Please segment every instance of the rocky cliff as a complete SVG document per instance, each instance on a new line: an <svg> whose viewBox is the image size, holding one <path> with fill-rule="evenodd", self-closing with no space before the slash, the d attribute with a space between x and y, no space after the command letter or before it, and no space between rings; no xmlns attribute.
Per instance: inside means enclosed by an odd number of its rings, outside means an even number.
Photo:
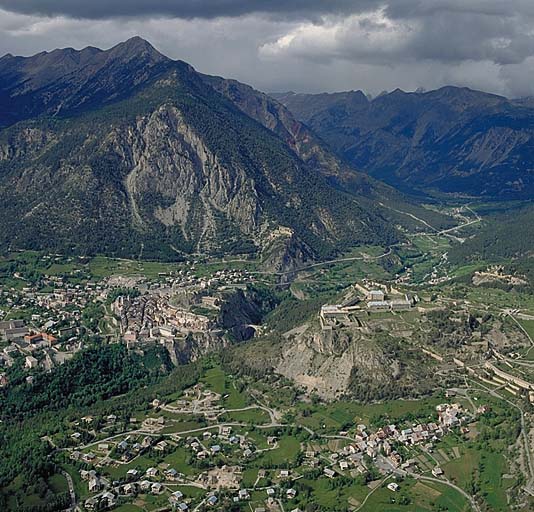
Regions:
<svg viewBox="0 0 534 512"><path fill-rule="evenodd" d="M289 378L306 388L308 392L314 392L325 398L331 399L350 394L350 389L353 383L354 370L357 370L361 377L372 377L375 385L388 383L401 377L399 363L389 356L380 348L380 344L373 341L368 332L364 333L357 330L327 331L321 331L313 328L296 337L292 342L287 344L276 367L276 371Z"/></svg>
<svg viewBox="0 0 534 512"><path fill-rule="evenodd" d="M279 128L291 124L289 113L280 104L268 123L259 110L252 116L234 99L224 96L189 65L163 57L146 42L134 39L105 52L95 49L58 51L27 58L7 56L0 61L0 111L15 108L16 116L5 114L0 132L0 217L5 220L0 240L4 247L42 249L89 254L102 253L118 256L175 259L191 254L252 254L262 257L267 267L284 271L310 260L326 257L346 247L362 243L389 243L399 240L399 232L372 198L379 186L369 182L361 192L342 190L328 181L328 173L337 174L338 162L330 153L325 158L331 163L317 166L300 147L304 142L288 141Z"/></svg>

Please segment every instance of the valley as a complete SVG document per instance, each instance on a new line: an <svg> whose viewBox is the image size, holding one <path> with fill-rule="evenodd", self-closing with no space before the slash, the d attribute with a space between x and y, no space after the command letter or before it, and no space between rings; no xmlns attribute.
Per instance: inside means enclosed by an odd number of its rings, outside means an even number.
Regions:
<svg viewBox="0 0 534 512"><path fill-rule="evenodd" d="M2 328L2 392L6 401L0 429L8 436L13 421L23 421L27 445L38 447L41 455L23 471L38 471L46 497L15 478L1 497L9 508L30 509L32 501L61 502L72 509L155 510L308 510L310 502L324 510L455 510L529 510L534 492L534 453L532 337L533 301L528 277L514 270L514 262L504 258L457 265L447 255L473 238L490 222L477 204L452 204L438 210L451 218L452 228L405 232L406 241L388 246L362 245L332 259L288 271L266 270L261 261L246 255L221 259L201 257L177 263L97 257L80 257L25 251L6 253L0 261ZM100 357L110 360L110 350L133 361L126 368L94 367L101 377L71 383L70 404L52 401L57 415L47 418L39 405L70 372L86 371ZM124 384L104 392L109 376ZM4 448L5 469L14 462L8 446Z"/></svg>
<svg viewBox="0 0 534 512"><path fill-rule="evenodd" d="M201 73L186 62L169 58L139 36L108 48L59 49L22 57L8 54L0 58L0 510L23 512L78 512L112 510L120 512L470 512L534 511L534 220L532 168L533 102L453 86L407 92L398 89L371 98L358 91L335 93L265 93L239 81Z"/></svg>

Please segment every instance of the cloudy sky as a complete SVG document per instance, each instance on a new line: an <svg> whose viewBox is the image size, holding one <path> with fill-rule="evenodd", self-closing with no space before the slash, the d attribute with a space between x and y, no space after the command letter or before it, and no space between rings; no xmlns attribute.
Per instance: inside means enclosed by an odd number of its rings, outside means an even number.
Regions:
<svg viewBox="0 0 534 512"><path fill-rule="evenodd" d="M361 89L372 94L398 87L407 90L435 88L445 84L462 85L515 97L534 94L534 0L15 0L0 0L0 54L30 55L37 52L62 47L82 48L89 45L107 48L134 35L146 38L163 53L170 57L187 61L200 71L235 78L267 91L292 90L310 92Z"/></svg>

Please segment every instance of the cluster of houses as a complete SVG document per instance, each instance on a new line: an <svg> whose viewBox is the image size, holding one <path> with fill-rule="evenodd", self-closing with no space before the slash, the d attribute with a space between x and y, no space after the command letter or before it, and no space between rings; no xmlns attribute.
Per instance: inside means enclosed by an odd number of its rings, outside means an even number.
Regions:
<svg viewBox="0 0 534 512"><path fill-rule="evenodd" d="M48 370L70 358L76 351L81 349L82 343L72 337L68 343L59 343L59 336L77 335L77 328L60 328L54 331L51 320L40 327L29 326L22 320L0 321L0 341L8 343L0 352L0 367L12 367L17 357L24 357L24 367L29 370L40 368ZM4 379L7 386L7 377L5 373L0 373ZM30 375L27 380L32 380ZM53 335L50 331L56 332Z"/></svg>
<svg viewBox="0 0 534 512"><path fill-rule="evenodd" d="M0 321L0 342L6 344L0 353L0 366L11 367L14 363L17 356L23 356L25 368L29 370L40 368L47 370L71 358L74 353L82 348L82 343L79 338L83 309L92 301L98 298L105 298L104 287L90 282L83 285L70 283L61 277L55 276L45 276L38 284L25 286L21 289L5 289L0 291L4 301L9 307L11 316L17 316L17 312L30 310L31 314L25 314L25 320L20 319ZM0 385L7 385L7 377L5 373L0 373Z"/></svg>
<svg viewBox="0 0 534 512"><path fill-rule="evenodd" d="M435 443L452 428L460 427L473 420L473 416L456 403L444 403L436 406L437 418L433 421L415 423L403 428L394 424L383 426L372 432L363 424L357 425L354 433L350 436L353 441L336 451L321 455L310 448L305 451L303 463L311 467L321 467L323 476L333 479L347 471L368 472L366 457L370 457L381 471L408 470L415 463L415 459L402 460L400 446L408 447L421 445L424 450L431 452ZM172 467L162 465L144 470L131 468L119 482L111 482L93 470L80 470L81 478L86 481L92 497L86 500L85 509L98 510L113 507L120 499L139 494L168 495L168 505L171 509L186 512L191 509L191 500L173 486L177 484L198 486L206 491L202 501L207 506L216 509L219 504L218 492L223 489L233 491L231 498L235 503L251 500L250 490L242 488L242 466L212 464L209 468L198 475L194 482ZM216 430L210 428L197 436L180 437L174 436L164 440L153 434L129 434L117 442L100 442L94 450L104 455L100 459L95 453L72 451L70 456L98 468L105 463L129 463L147 450L169 453L179 445L184 446L196 459L210 459L218 461L218 456L234 448L240 451L240 458L244 462L256 452L255 448L245 435L235 433L230 425L219 425ZM266 508L282 499L292 501L297 495L297 490L289 486L273 483L265 489ZM216 399L218 395L198 385L185 391L185 403L191 405L193 400ZM279 483L292 481L297 475L294 470L281 468L274 477ZM278 438L271 436L266 441L271 450L278 445ZM157 399L151 402L153 408L158 409L165 406ZM443 471L437 465L432 471L433 475L439 477ZM398 490L398 484L391 482L387 488L394 492ZM260 470L257 478L266 478L266 470ZM107 424L114 424L116 416L106 418ZM481 407L477 412L483 413L488 409ZM348 431L343 433L345 437L349 437ZM149 418L156 422L158 418Z"/></svg>
<svg viewBox="0 0 534 512"><path fill-rule="evenodd" d="M220 426L218 435L208 431L204 432L201 437L196 437L190 436L186 438L185 445L197 459L202 460L219 454L223 452L225 446L240 450L245 459L249 458L254 454L255 448L246 436L238 434L233 434L231 426ZM205 484L211 487L219 487L220 481L219 475L213 475L205 480Z"/></svg>
<svg viewBox="0 0 534 512"><path fill-rule="evenodd" d="M190 332L206 332L214 329L216 325L213 320L204 315L194 313L183 308L176 307L170 303L170 297L155 295L143 295L134 298L126 296L119 296L112 305L113 312L121 319L120 324L122 337L129 344L141 341L157 340L159 338L173 338L177 336L183 336Z"/></svg>
<svg viewBox="0 0 534 512"><path fill-rule="evenodd" d="M367 471L363 460L366 455L375 461L380 455L387 460L388 467L392 469L398 468L403 469L409 468L413 464L413 460L404 460L396 449L399 445L410 446L422 445L426 451L431 452L435 443L452 428L460 426L472 420L472 416L468 413L458 404L441 404L436 407L438 418L436 422L419 423L405 428L400 428L393 424L387 425L380 428L375 432L369 433L366 426L362 424L357 426L355 434L352 438L356 441L344 447L338 452L331 455L332 466L324 468L323 472L328 478L333 478L338 474L336 470L344 471L354 469L363 474ZM319 466L321 462L314 451L308 450L305 454L305 463L313 467ZM486 408L480 408L479 412L485 412Z"/></svg>

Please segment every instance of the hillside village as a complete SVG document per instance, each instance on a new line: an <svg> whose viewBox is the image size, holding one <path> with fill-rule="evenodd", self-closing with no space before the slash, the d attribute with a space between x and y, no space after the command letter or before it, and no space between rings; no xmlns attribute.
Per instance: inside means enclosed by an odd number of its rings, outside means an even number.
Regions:
<svg viewBox="0 0 534 512"><path fill-rule="evenodd" d="M121 427L122 433L115 434L119 420L116 414L104 418L84 417L72 423L70 447L62 449L77 470L89 496L84 501L85 510L111 509L123 502L145 500L148 495L170 509L183 511L218 509L219 504L232 502L255 512L261 511L298 510L299 491L294 485L306 474L313 474L311 478L333 480L350 476L355 477L377 471L378 478L393 478L386 487L393 494L399 492L404 477L429 474L438 480L444 474L439 464L460 456L458 448L442 450L440 442L450 431L469 436L470 426L489 409L484 404L469 412L460 403L444 403L436 405L432 420L425 422L391 423L372 429L363 424L352 425L347 430L325 438L300 442L294 455L299 462L270 466L255 463L270 453L278 452L288 429L296 427L279 422L280 413L265 407L266 416L264 421L250 419L248 423L222 421L232 410L225 407L222 395L201 384L184 391L181 397L172 401L155 400L148 405L151 412L143 418L128 418ZM193 414L204 419L191 431L180 432L178 417ZM251 467L257 467L255 480L247 485L245 477ZM263 406L249 406L234 411L262 411ZM339 440L336 444L328 443L328 437Z"/></svg>
<svg viewBox="0 0 534 512"><path fill-rule="evenodd" d="M2 368L10 368L17 362L22 362L22 369L27 371L29 382L33 370L50 370L70 359L95 339L111 342L123 342L132 347L139 344L145 346L161 344L168 347L173 357L173 342L184 339L192 333L211 335L215 340L223 338L226 330L219 325L221 304L233 293L246 290L250 278L246 271L219 270L205 277L197 277L193 264L189 270L177 270L172 276L162 272L154 279L116 275L99 281L88 280L74 285L72 277L78 278L82 271L75 271L72 276L57 276L45 274L37 284L8 289L0 288L0 318L7 318L0 321L0 387L8 384L8 376ZM255 332L253 327L230 322L225 318L225 323L239 330L240 336L249 337ZM18 273L15 278L24 279Z"/></svg>
<svg viewBox="0 0 534 512"><path fill-rule="evenodd" d="M117 267L101 278L74 267L60 275L46 274L33 281L22 272L0 291L0 387L31 385L84 351L98 346L121 347L129 354L144 355L159 372L167 364L151 350L162 349L176 369L193 362L206 366L205 373L224 372L224 387L205 377L179 392L163 393L127 411L109 405L105 414L90 410L65 422L60 433L41 436L67 480L71 494L81 510L120 510L129 505L145 510L176 510L202 512L210 510L289 512L304 511L311 496L343 488L343 510L356 510L370 493L389 503L410 502L419 484L450 489L469 501L469 495L451 478L456 463L463 464L481 432L479 425L504 417L495 396L465 389L465 382L474 382L518 401L522 411L534 398L534 376L528 372L528 336L516 325L504 307L499 315L442 291L431 292L405 283L366 277L352 280L322 301L314 300L305 324L294 324L285 331L272 325L271 312L291 317L293 299L280 303L273 300L272 288L292 294L292 286L245 268L224 270L190 262L146 275L119 269L127 263L113 262ZM282 372L251 378L246 374L259 375L244 362L242 376L210 367L210 353L224 359L225 352L258 339L278 340L290 361L304 359L305 343L317 343L317 360L339 349L328 341L339 339L363 346L379 335L386 346L385 334L424 368L428 368L433 390L411 402L412 395L394 402L399 409L417 404L416 414L378 414L360 419L355 411L334 424L325 411L339 405L335 418L353 408L349 387L340 388L334 400L322 395L311 365L302 367L303 383ZM380 407L379 403L362 405L362 410ZM293 345L295 339L304 335L302 345ZM61 258L61 266L73 264L66 258ZM254 353L245 358L262 359ZM446 396L438 390L448 386ZM520 458L528 453L520 447Z"/></svg>

